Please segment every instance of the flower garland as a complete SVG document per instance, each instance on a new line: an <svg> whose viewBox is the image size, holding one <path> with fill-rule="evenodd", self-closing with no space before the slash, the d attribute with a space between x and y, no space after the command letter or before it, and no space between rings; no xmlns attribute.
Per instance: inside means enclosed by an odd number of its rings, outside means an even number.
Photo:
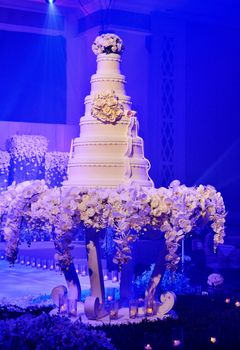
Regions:
<svg viewBox="0 0 240 350"><path fill-rule="evenodd" d="M13 263L15 259L19 242L20 226L23 219L33 228L42 226L52 232L57 252L57 257L62 268L70 264L72 260L71 251L71 242L73 238L73 229L81 224L88 228L93 228L97 231L111 226L115 232L116 251L115 262L121 265L131 259L131 245L147 227L152 227L157 230L161 230L164 234L168 251L166 258L168 268L175 270L180 259L177 253L181 239L188 235L201 222L206 223L210 222L214 233L214 249L224 240L225 207L221 195L213 186L187 187L174 180L168 188L151 189L134 186L127 187L121 186L115 189L96 189L82 190L78 188L73 188L68 191L60 188L48 189L43 179L11 186L8 190L0 194L0 217L7 217L3 224L4 236L7 243L7 258Z"/></svg>
<svg viewBox="0 0 240 350"><path fill-rule="evenodd" d="M47 152L45 156L45 176L46 182L48 186L60 186L62 182L66 179L69 156L69 152Z"/></svg>
<svg viewBox="0 0 240 350"><path fill-rule="evenodd" d="M91 115L97 119L103 121L101 122L110 123L114 123L119 120L121 119L124 114L124 109L123 105L119 102L119 98L118 97L115 93L115 91L107 91L102 93L94 95L92 101Z"/></svg>
<svg viewBox="0 0 240 350"><path fill-rule="evenodd" d="M114 53L116 54L120 54L123 52L124 48L123 43L120 37L114 34L108 34L103 34L97 37L94 42L92 46L92 51L93 49L94 54L98 55L103 53L108 54Z"/></svg>
<svg viewBox="0 0 240 350"><path fill-rule="evenodd" d="M9 152L11 157L13 157L20 162L26 160L36 157L38 163L40 164L47 150L48 145L48 141L45 136L35 135L15 135L11 137L11 138L8 142L8 146Z"/></svg>

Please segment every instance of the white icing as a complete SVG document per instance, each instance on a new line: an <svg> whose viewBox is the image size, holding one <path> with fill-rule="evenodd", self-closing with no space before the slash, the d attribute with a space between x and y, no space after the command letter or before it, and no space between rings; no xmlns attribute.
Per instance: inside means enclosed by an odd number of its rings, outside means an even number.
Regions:
<svg viewBox="0 0 240 350"><path fill-rule="evenodd" d="M80 137L74 139L71 146L71 155L68 168L68 179L64 184L65 187L76 186L92 188L93 187L107 187L112 188L122 184L128 184L135 183L149 187L153 186L152 180L148 177L148 171L150 167L149 161L144 158L143 140L138 135L138 122L136 117L132 114L128 117L128 111L131 111L131 104L130 97L125 94L125 77L120 74L120 55L116 54L101 54L97 56L97 72L91 77L91 92L85 99L85 114L80 120ZM119 120L114 123L105 123L91 115L93 101L93 97L97 94L105 93L107 91L114 91L124 109L124 116Z"/></svg>

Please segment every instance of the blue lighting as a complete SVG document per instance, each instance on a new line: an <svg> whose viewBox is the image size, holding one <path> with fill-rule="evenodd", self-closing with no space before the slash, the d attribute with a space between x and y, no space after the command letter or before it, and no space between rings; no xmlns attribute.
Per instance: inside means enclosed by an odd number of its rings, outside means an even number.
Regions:
<svg viewBox="0 0 240 350"><path fill-rule="evenodd" d="M51 5L55 3L56 0L45 0L47 3Z"/></svg>

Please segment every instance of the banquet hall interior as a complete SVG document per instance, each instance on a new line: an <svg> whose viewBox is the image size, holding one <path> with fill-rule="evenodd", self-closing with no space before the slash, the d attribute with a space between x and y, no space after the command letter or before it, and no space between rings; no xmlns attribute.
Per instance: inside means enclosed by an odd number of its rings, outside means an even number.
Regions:
<svg viewBox="0 0 240 350"><path fill-rule="evenodd" d="M240 3L236 0L0 0L0 291L0 349L117 349L121 350L204 349L240 349L240 185L240 120ZM126 98L131 96L131 103L127 102L131 120L137 118L136 138L142 142L142 152L149 164L148 172L153 188L137 186L127 189L82 189L81 186L64 199L64 193L69 187L72 162L83 132L91 123L81 124L88 112L88 96L93 96L95 80L101 80L99 57L109 52L93 54L92 46L110 34L121 43L120 71L114 81L124 81ZM93 209L95 197L110 210L102 219L90 213L87 221L81 213L82 204L92 196L88 208ZM72 228L59 233L63 209L74 224ZM65 248L71 259L70 265L66 264L62 254ZM113 207L116 196L120 198L122 207ZM111 93L119 107L121 99ZM79 176L84 176L84 167L79 167ZM114 136L109 133L105 139L109 141ZM127 207L132 214L122 214ZM101 175L100 166L95 175ZM53 205L57 212L52 215Z"/></svg>

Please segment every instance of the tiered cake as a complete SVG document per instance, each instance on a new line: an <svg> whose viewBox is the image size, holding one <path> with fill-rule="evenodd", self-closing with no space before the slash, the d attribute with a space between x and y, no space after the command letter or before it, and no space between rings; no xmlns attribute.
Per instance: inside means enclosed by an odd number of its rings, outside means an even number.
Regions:
<svg viewBox="0 0 240 350"><path fill-rule="evenodd" d="M80 137L74 139L72 142L68 167L68 180L64 183L64 187L77 186L91 188L107 187L111 188L123 184L129 184L136 183L142 186L149 187L153 186L153 182L149 177L148 172L150 165L149 161L144 156L143 140L138 135L138 123L135 112L131 110L131 104L130 97L125 94L125 77L120 74L120 68L121 54L123 47L121 39L117 36L113 34L105 34L97 37L93 45L93 50L97 57L97 72L91 78L91 94L85 98L85 114L80 120Z"/></svg>

